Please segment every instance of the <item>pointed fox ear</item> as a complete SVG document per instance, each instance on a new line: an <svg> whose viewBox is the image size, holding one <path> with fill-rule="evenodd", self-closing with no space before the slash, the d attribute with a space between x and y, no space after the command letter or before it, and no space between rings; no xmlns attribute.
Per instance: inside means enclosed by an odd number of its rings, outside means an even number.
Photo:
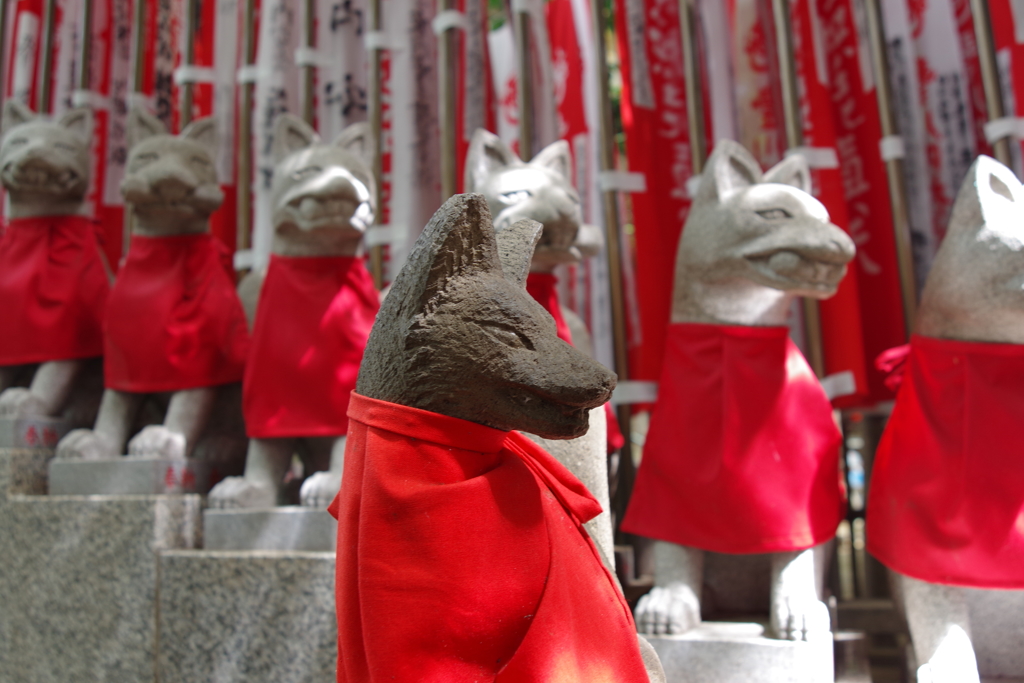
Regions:
<svg viewBox="0 0 1024 683"><path fill-rule="evenodd" d="M1016 226L1019 222L1016 218L1024 209L1024 188L1011 170L997 160L982 154L976 160L967 175L955 202L949 225L950 233L958 228L967 228L973 230L984 224L994 231L1004 226Z"/></svg>
<svg viewBox="0 0 1024 683"><path fill-rule="evenodd" d="M375 150L374 142L372 138L370 125L365 122L359 122L345 128L332 143L335 146L342 148L360 159L368 168L372 168Z"/></svg>
<svg viewBox="0 0 1024 683"><path fill-rule="evenodd" d="M719 200L724 199L735 192L749 187L761 181L762 173L757 162L745 148L735 141L723 139L717 143L705 170L698 195L711 191Z"/></svg>
<svg viewBox="0 0 1024 683"><path fill-rule="evenodd" d="M300 118L291 114L285 113L279 115L276 120L273 133L272 156L275 163L279 163L286 157L295 152L309 147L320 142L321 138L312 127Z"/></svg>
<svg viewBox="0 0 1024 683"><path fill-rule="evenodd" d="M432 301L458 279L501 268L495 234L484 196L477 194L454 195L435 214L425 231L430 265L420 299L421 311L429 311Z"/></svg>
<svg viewBox="0 0 1024 683"><path fill-rule="evenodd" d="M810 167L805 157L800 154L792 154L765 172L762 182L767 183L776 183L790 185L810 194L812 190L812 185Z"/></svg>
<svg viewBox="0 0 1024 683"><path fill-rule="evenodd" d="M2 128L1 132L5 134L14 127L33 120L37 117L26 105L15 99L9 99L4 102L2 118Z"/></svg>
<svg viewBox="0 0 1024 683"><path fill-rule="evenodd" d="M477 129L472 138L466 158L464 184L465 192L474 192L479 190L490 176L497 171L508 167L522 165L522 161L498 136L483 129Z"/></svg>
<svg viewBox="0 0 1024 683"><path fill-rule="evenodd" d="M167 134L167 130L161 121L144 109L133 107L129 111L126 123L126 130L128 147L129 151L140 142L150 137Z"/></svg>
<svg viewBox="0 0 1024 683"><path fill-rule="evenodd" d="M508 280L521 287L525 287L535 248L541 237L543 229L543 224L530 219L523 219L500 231L497 235L497 248L503 274Z"/></svg>
<svg viewBox="0 0 1024 683"><path fill-rule="evenodd" d="M539 152L530 162L531 165L539 165L555 172L564 177L567 181L571 182L571 174L572 164L569 145L567 141L563 140L559 140L549 145Z"/></svg>
<svg viewBox="0 0 1024 683"><path fill-rule="evenodd" d="M194 120L185 129L180 132L179 137L197 142L208 151L211 157L215 156L217 148L219 144L219 138L216 121L215 117L205 117Z"/></svg>
<svg viewBox="0 0 1024 683"><path fill-rule="evenodd" d="M58 119L58 124L66 128L84 141L88 141L92 135L93 129L93 118L91 109L86 107L79 107L68 110Z"/></svg>

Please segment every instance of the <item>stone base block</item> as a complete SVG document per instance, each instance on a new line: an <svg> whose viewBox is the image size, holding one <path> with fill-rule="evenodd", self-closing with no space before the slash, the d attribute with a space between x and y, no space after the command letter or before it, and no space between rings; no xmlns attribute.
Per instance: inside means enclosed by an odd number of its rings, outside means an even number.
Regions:
<svg viewBox="0 0 1024 683"><path fill-rule="evenodd" d="M658 653L665 670L668 683L830 683L834 680L833 659L833 644L831 638L815 643L783 641L764 637L764 626L757 623L705 622L697 628L679 636L646 636Z"/></svg>
<svg viewBox="0 0 1024 683"><path fill-rule="evenodd" d="M972 641L982 677L1001 681L1024 679L1024 620L1024 590L980 590L968 589L967 594L970 617Z"/></svg>
<svg viewBox="0 0 1024 683"><path fill-rule="evenodd" d="M121 457L112 459L90 460L77 460L55 459L49 465L49 491L51 495L151 495L193 493L206 494L211 487L209 466L204 461Z"/></svg>
<svg viewBox="0 0 1024 683"><path fill-rule="evenodd" d="M41 418L0 419L0 448L55 448L60 440L74 427L70 421L59 418Z"/></svg>
<svg viewBox="0 0 1024 683"><path fill-rule="evenodd" d="M48 467L54 455L54 449L38 448L0 448L0 509L5 505L9 497L16 494L35 495L42 495L47 493Z"/></svg>
<svg viewBox="0 0 1024 683"><path fill-rule="evenodd" d="M159 682L164 683L326 683L336 680L337 636L334 600L334 575L335 557L333 553L238 551L166 551L160 558L159 635Z"/></svg>
<svg viewBox="0 0 1024 683"><path fill-rule="evenodd" d="M83 496L65 497L12 495L2 509L0 575L0 680L39 683L154 682L156 660L158 555L163 549L199 546L200 496L139 496L129 497Z"/></svg>
<svg viewBox="0 0 1024 683"><path fill-rule="evenodd" d="M215 510L210 508L204 512L204 549L209 550L278 550L332 552L336 549L337 521L323 509L295 506L283 506L266 509Z"/></svg>

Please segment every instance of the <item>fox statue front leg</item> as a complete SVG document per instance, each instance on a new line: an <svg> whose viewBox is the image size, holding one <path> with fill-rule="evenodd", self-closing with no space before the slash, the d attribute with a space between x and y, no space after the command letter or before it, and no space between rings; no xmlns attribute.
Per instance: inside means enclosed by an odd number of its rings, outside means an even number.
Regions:
<svg viewBox="0 0 1024 683"><path fill-rule="evenodd" d="M772 630L778 639L800 641L811 641L830 638L830 617L826 604L821 600L829 551L832 544L828 542L800 551L773 553L771 558L772 572L770 618Z"/></svg>
<svg viewBox="0 0 1024 683"><path fill-rule="evenodd" d="M241 508L265 508L277 505L280 499L284 476L288 469L294 449L295 440L290 438L272 439L252 438L249 442L244 473L242 477L228 477L212 489L208 498L210 507L218 509Z"/></svg>
<svg viewBox="0 0 1024 683"><path fill-rule="evenodd" d="M76 381L85 362L78 360L46 361L37 369L29 388L11 388L0 393L0 417L17 418L39 415L52 417L58 415L67 404Z"/></svg>
<svg viewBox="0 0 1024 683"><path fill-rule="evenodd" d="M701 624L700 599L703 581L704 550L655 540L653 551L656 584L652 590L641 598L635 610L635 618L639 632L651 635L672 635L684 633Z"/></svg>
<svg viewBox="0 0 1024 683"><path fill-rule="evenodd" d="M190 456L199 437L207 425L217 394L214 388L206 387L175 392L171 398L165 418L164 424L147 426L128 443L128 455L132 457L147 458L165 458L183 460Z"/></svg>
<svg viewBox="0 0 1024 683"><path fill-rule="evenodd" d="M87 459L91 460L113 458L122 454L129 436L130 430L144 397L138 394L107 389L103 394L96 422L93 429L76 429L67 434L58 444L56 456L63 459Z"/></svg>

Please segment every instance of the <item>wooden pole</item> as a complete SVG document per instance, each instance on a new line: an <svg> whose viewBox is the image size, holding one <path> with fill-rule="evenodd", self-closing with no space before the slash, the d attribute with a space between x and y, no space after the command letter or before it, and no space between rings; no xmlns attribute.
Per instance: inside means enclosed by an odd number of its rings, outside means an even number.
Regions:
<svg viewBox="0 0 1024 683"><path fill-rule="evenodd" d="M795 56L792 41L789 0L772 0L773 14L787 148L791 149L803 146L803 130L800 112L799 93ZM809 364L819 378L825 375L824 353L818 302L806 296L802 301L804 322L804 332Z"/></svg>
<svg viewBox="0 0 1024 683"><path fill-rule="evenodd" d="M45 0L42 31L41 36L41 63L40 86L38 93L37 108L37 114L48 114L51 108L52 90L52 74L56 0Z"/></svg>
<svg viewBox="0 0 1024 683"><path fill-rule="evenodd" d="M314 105L316 68L314 64L309 63L302 65L303 77L303 92L302 117L307 124L313 126L315 118ZM305 24L304 28L306 48L312 53L316 45L315 26L315 10L316 4L315 0L305 0Z"/></svg>
<svg viewBox="0 0 1024 683"><path fill-rule="evenodd" d="M987 0L971 0L971 6L982 78L989 122L1002 119L1005 115L995 49ZM1007 134L991 143L995 158L1005 165L1012 166L1011 150L1011 135Z"/></svg>
<svg viewBox="0 0 1024 683"><path fill-rule="evenodd" d="M183 64L190 67L194 65L195 57L195 38L198 27L201 9L200 0L187 0L186 5L187 22L185 28L186 32L185 39L185 52L183 56ZM183 128L191 123L194 97L194 84L191 79L186 79L181 85L182 97L179 115L180 127Z"/></svg>
<svg viewBox="0 0 1024 683"><path fill-rule="evenodd" d="M458 104L457 95L458 39L457 28L453 26L446 29L439 37L438 56L440 76L439 91L441 134L441 168L442 202L456 194L458 185L457 168L458 170L456 115ZM438 13L455 10L454 0L438 0Z"/></svg>
<svg viewBox="0 0 1024 683"><path fill-rule="evenodd" d="M374 151L372 170L378 195L375 216L375 224L380 224L384 212L383 173L383 155L384 151L383 128L382 74L383 45L374 45L370 51L369 64L368 103L368 112ZM377 290L383 289L384 284L383 261L383 245L376 245L370 248L370 272ZM372 35L379 36L382 28L381 0L368 0L368 10L370 31Z"/></svg>
<svg viewBox="0 0 1024 683"><path fill-rule="evenodd" d="M77 89L81 91L88 91L91 87L91 51L93 0L83 0L82 11L82 37L79 56L80 60L77 81Z"/></svg>
<svg viewBox="0 0 1024 683"><path fill-rule="evenodd" d="M908 212L908 203L903 170L903 160L896 155L889 155L885 162L890 200L903 306L906 335L908 339L912 331L916 312L917 296ZM893 101L880 3L879 0L866 0L865 9L871 54L875 75L877 102L883 139L896 140L899 133Z"/></svg>
<svg viewBox="0 0 1024 683"><path fill-rule="evenodd" d="M513 20L516 44L518 71L519 139L519 156L525 161L532 160L535 125L534 120L533 73L531 63L531 16L526 6L513 9ZM598 61L604 60L604 53L600 52ZM592 2L599 2L602 0L592 0Z"/></svg>
<svg viewBox="0 0 1024 683"><path fill-rule="evenodd" d="M145 4L146 0L133 0L135 4L133 8L133 29L134 33L133 50L133 68L131 86L131 93L138 94L142 92L145 70L144 58L145 52L145 23L146 19ZM122 251L122 259L127 256L133 229L133 209L129 202L124 203L124 215Z"/></svg>
<svg viewBox="0 0 1024 683"><path fill-rule="evenodd" d="M241 84L240 101L238 117L238 136L237 151L238 157L236 207L237 220L236 247L238 251L251 249L252 240L252 127L254 84L248 80ZM243 33L242 58L245 67L251 68L255 62L256 41L255 36L255 0L245 0L243 15Z"/></svg>
<svg viewBox="0 0 1024 683"><path fill-rule="evenodd" d="M684 65L686 102L691 154L692 175L696 176L702 173L707 156L706 133L704 122L703 91L696 28L696 14L693 0L679 0L679 8Z"/></svg>
<svg viewBox="0 0 1024 683"><path fill-rule="evenodd" d="M6 80L8 76L6 58L8 47L6 39L7 35L7 29L8 15L11 4L6 0L0 0L0 111L2 111L7 85Z"/></svg>

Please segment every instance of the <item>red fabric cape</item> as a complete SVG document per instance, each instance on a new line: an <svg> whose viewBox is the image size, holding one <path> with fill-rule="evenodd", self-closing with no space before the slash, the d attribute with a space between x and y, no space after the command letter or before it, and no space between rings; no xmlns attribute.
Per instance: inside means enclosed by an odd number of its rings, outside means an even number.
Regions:
<svg viewBox="0 0 1024 683"><path fill-rule="evenodd" d="M339 634L338 682L343 683L390 681L425 683L475 682L538 683L561 681L606 681L648 683L630 610L582 525L600 512L600 507L576 478L541 448L516 432L505 432L446 416L352 394L342 489L329 510L339 520L336 593Z"/></svg>
<svg viewBox="0 0 1024 683"><path fill-rule="evenodd" d="M243 385L243 405L248 435L253 438L345 435L348 423L347 412L350 392L354 389L364 349L379 306L379 296L361 258L345 257L283 258L272 254L260 295L251 347Z"/></svg>
<svg viewBox="0 0 1024 683"><path fill-rule="evenodd" d="M12 219L0 233L0 315L4 332L0 336L0 367L56 360L96 357L103 354L102 317L110 286L98 242L96 223L82 216L48 216Z"/></svg>
<svg viewBox="0 0 1024 683"><path fill-rule="evenodd" d="M914 335L895 407L876 453L870 485L866 517L868 550L886 565L903 574L928 582L984 588L1024 589L1024 368L1024 345L957 341Z"/></svg>
<svg viewBox="0 0 1024 683"><path fill-rule="evenodd" d="M726 553L757 553L806 549L832 538L844 514L844 494L839 471L840 434L833 421L831 406L815 376L783 327L751 327L684 323L669 325L663 373L638 475L622 529L635 534L707 550Z"/></svg>
<svg viewBox="0 0 1024 683"><path fill-rule="evenodd" d="M544 273L529 273L526 286L528 293L550 313L554 319L556 324L557 336L571 345L573 345L570 328L564 319L557 292L557 275ZM615 412L607 402L604 407L606 416L608 452L615 452L625 444L625 438L621 431Z"/></svg>
<svg viewBox="0 0 1024 683"><path fill-rule="evenodd" d="M211 235L205 233L164 237L133 236L127 257L110 295L104 324L105 340L105 381L108 388L122 391L144 393L181 390L236 382L242 379L249 338L244 313L222 259L227 250Z"/></svg>

